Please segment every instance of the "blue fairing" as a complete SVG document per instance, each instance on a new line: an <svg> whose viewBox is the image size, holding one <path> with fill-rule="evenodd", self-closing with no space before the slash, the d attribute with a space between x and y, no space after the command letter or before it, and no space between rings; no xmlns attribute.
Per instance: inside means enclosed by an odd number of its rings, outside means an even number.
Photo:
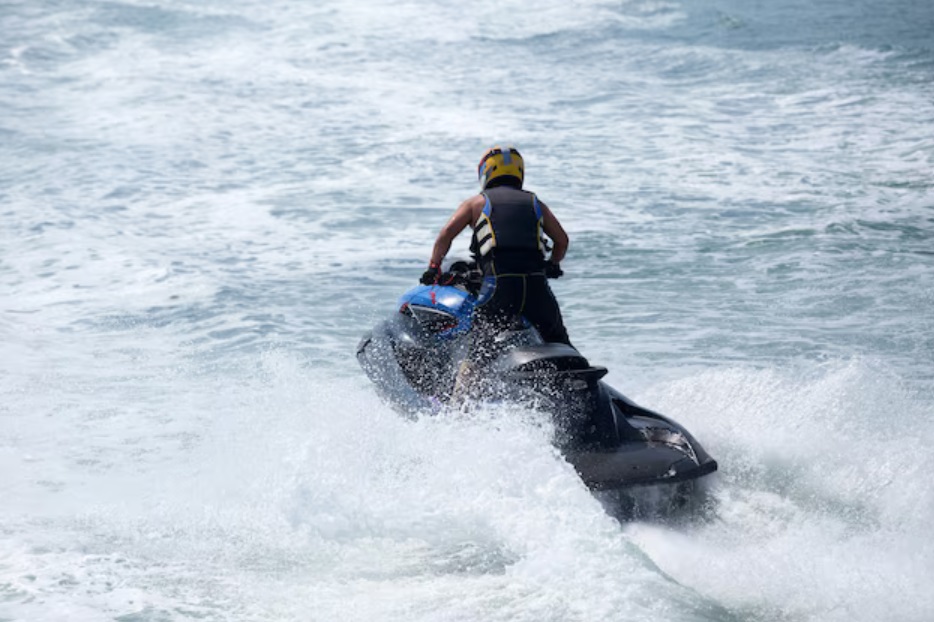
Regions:
<svg viewBox="0 0 934 622"><path fill-rule="evenodd" d="M430 308L448 313L458 320L456 326L437 334L442 338L452 338L469 330L471 323L471 317L477 301L475 297L459 287L436 285L428 286L420 285L409 290L401 296L398 303L399 307L406 305L416 305Z"/></svg>

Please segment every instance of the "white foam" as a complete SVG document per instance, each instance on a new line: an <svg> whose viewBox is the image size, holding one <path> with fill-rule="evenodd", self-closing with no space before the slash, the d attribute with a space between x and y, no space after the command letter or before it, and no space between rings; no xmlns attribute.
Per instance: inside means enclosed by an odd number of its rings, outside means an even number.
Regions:
<svg viewBox="0 0 934 622"><path fill-rule="evenodd" d="M4 538L10 555L1 576L14 603L34 603L17 610L36 619L50 619L73 602L78 619L93 619L93 614L188 609L210 615L233 608L249 619L272 615L298 620L310 601L324 618L339 615L355 602L352 619L431 619L438 614L455 618L540 619L553 611L598 617L625 612L631 619L647 619L673 597L688 611L709 606L689 591L669 583L631 545L550 444L550 427L536 424L536 413L498 409L482 413L408 421L389 411L366 389L322 376L279 353L269 353L239 384L209 376L190 382L173 375L171 411L118 412L107 418L92 418L103 406L101 397L58 417L62 437L45 446L23 437L35 461L27 477L57 482L56 488L5 485L9 501L3 521L24 535ZM36 434L46 413L18 413L24 428ZM68 387L50 385L53 403L68 395ZM140 420L160 416L167 420L157 428L140 425ZM65 436L76 439L68 453L61 450Z"/></svg>
<svg viewBox="0 0 934 622"><path fill-rule="evenodd" d="M933 557L924 519L934 508L934 496L923 475L933 466L927 448L934 435L923 405L880 367L859 360L796 373L740 369L710 372L655 388L646 399L686 423L720 462L716 509L710 521L683 532L637 525L628 530L663 570L736 611L811 620L925 619L934 606L927 584Z"/></svg>

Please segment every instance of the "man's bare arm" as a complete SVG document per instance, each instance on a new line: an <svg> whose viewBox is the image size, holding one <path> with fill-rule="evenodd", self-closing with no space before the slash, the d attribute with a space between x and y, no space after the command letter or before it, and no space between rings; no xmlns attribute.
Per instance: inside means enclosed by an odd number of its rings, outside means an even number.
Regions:
<svg viewBox="0 0 934 622"><path fill-rule="evenodd" d="M551 261L558 263L563 259L567 251L569 244L569 239L564 229L547 205L540 203L543 215L543 227L544 231L553 242L554 245L551 256Z"/></svg>
<svg viewBox="0 0 934 622"><path fill-rule="evenodd" d="M435 242L430 261L430 265L439 266L449 250L454 239L466 227L471 223L479 201L479 210L485 202L482 196L478 195L462 202L450 219L441 230Z"/></svg>

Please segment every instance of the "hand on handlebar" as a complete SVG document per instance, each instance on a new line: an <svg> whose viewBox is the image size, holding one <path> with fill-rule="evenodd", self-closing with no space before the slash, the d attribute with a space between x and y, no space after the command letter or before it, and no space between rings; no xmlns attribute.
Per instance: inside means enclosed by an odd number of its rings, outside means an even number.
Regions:
<svg viewBox="0 0 934 622"><path fill-rule="evenodd" d="M441 271L439 265L431 264L427 270L423 274L420 279L420 283L424 285L433 285L437 284L441 276Z"/></svg>
<svg viewBox="0 0 934 622"><path fill-rule="evenodd" d="M547 278L551 279L555 279L559 278L563 275L563 271L559 264L551 261L547 261L545 265L544 273Z"/></svg>

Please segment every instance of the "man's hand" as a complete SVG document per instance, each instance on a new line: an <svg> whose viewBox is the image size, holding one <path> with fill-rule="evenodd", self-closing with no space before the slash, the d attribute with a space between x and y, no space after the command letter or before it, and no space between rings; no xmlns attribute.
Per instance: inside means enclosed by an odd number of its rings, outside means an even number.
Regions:
<svg viewBox="0 0 934 622"><path fill-rule="evenodd" d="M430 264L429 268L425 271L420 279L420 283L424 285L433 285L438 283L441 275L441 271L439 266L435 264Z"/></svg>
<svg viewBox="0 0 934 622"><path fill-rule="evenodd" d="M559 264L551 261L547 261L545 265L544 273L547 278L551 279L555 279L560 278L563 274L563 270L561 269Z"/></svg>

